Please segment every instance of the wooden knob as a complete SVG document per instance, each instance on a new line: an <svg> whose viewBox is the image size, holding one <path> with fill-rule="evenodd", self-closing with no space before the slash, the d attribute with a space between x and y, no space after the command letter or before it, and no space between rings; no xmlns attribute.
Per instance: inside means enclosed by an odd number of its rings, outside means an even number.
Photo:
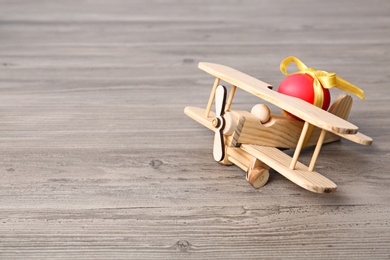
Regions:
<svg viewBox="0 0 390 260"><path fill-rule="evenodd" d="M265 104L258 104L252 107L254 108L251 109L251 113L257 117L260 121L263 124L269 121L271 115L270 110Z"/></svg>

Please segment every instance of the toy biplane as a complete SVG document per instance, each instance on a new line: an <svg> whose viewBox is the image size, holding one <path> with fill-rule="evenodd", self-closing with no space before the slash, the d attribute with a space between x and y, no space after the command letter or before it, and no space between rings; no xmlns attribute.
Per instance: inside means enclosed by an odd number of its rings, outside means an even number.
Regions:
<svg viewBox="0 0 390 260"><path fill-rule="evenodd" d="M307 190L318 193L334 193L337 187L335 183L314 170L322 144L337 141L344 138L362 145L368 145L372 144L372 139L358 131L358 127L347 121L352 104L352 96L342 94L334 101L328 111L323 110L300 99L282 94L272 90L272 86L248 75L229 67L217 64L200 62L198 68L216 77L206 109L195 107L185 107L185 114L215 132L213 151L213 156L215 160L224 165L230 165L235 164L246 172L246 178L253 187L260 188L268 181L270 167L291 181ZM271 114L269 109L265 104L255 106L251 112L230 109L236 88L240 88L276 106L301 119L299 120L289 116ZM313 155L308 167L298 161L301 149L310 146L315 146ZM225 87L219 84L221 80L232 85L229 97ZM295 149L292 158L282 151L286 149ZM215 100L215 113L210 111Z"/></svg>

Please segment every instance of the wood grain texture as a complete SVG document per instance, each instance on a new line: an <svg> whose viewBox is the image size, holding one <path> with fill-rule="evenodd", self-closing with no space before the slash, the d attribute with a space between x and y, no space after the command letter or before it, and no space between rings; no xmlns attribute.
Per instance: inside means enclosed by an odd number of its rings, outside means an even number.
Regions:
<svg viewBox="0 0 390 260"><path fill-rule="evenodd" d="M332 193L336 191L337 185L330 180L325 177L317 172L310 172L307 166L297 161L297 159L294 163L294 157L292 158L282 151L274 147L270 147L251 145L244 144L240 146L244 151L254 156L267 165L290 180L294 183L304 188L313 192L320 193Z"/></svg>
<svg viewBox="0 0 390 260"><path fill-rule="evenodd" d="M27 0L0 2L0 259L67 259L266 259L287 257L301 259L388 259L390 254L390 217L389 164L390 157L389 118L390 2L385 0L362 1L270 1L175 1L74 0L70 1ZM277 86L283 78L278 68L280 61L290 55L297 56L315 68L334 71L341 77L365 90L366 101L355 100L349 119L360 131L375 139L371 147L361 146L345 140L323 147L316 166L317 170L338 184L337 193L330 195L313 194L299 187L271 170L268 184L258 190L252 188L245 179L245 173L237 167L220 165L212 159L212 132L189 119L183 112L185 106L206 107L213 79L197 68L198 62L205 61L227 65ZM248 110L258 102L257 98L237 89L231 108ZM302 149L300 160L307 165L313 150ZM339 92L333 91L332 96L336 98Z"/></svg>
<svg viewBox="0 0 390 260"><path fill-rule="evenodd" d="M331 132L345 134L356 134L358 127L329 113L302 100L295 97L285 95L269 89L270 85L235 69L219 64L199 62L199 68L214 76L232 84L258 97L263 100L279 107L295 115L305 121L313 125L324 129Z"/></svg>

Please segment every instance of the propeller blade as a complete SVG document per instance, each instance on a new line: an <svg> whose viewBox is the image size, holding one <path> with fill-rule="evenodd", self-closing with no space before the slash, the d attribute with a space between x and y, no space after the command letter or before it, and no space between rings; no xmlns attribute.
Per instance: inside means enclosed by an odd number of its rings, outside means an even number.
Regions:
<svg viewBox="0 0 390 260"><path fill-rule="evenodd" d="M227 91L225 87L221 85L219 85L216 90L215 97L216 120L218 120L218 125L215 127L217 128L215 132L214 142L213 153L214 158L216 161L220 161L224 159L225 153L225 148L224 141L223 130L225 126L225 121L223 118L226 101L226 99Z"/></svg>
<svg viewBox="0 0 390 260"><path fill-rule="evenodd" d="M225 87L221 85L219 85L216 90L215 97L215 102L216 116L223 116L226 102L226 95L227 91Z"/></svg>
<svg viewBox="0 0 390 260"><path fill-rule="evenodd" d="M224 139L223 135L222 130L217 130L215 133L214 141L213 154L214 159L219 162L220 161L224 158L225 154L224 143Z"/></svg>

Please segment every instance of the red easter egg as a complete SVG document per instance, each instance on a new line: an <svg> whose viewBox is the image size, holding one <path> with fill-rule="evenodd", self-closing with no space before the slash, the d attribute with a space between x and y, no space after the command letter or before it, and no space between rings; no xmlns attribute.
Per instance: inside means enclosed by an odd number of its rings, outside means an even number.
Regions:
<svg viewBox="0 0 390 260"><path fill-rule="evenodd" d="M312 104L314 103L314 98L315 94L313 85L314 79L310 75L304 74L293 74L285 78L279 85L278 92L291 96L299 98L308 102ZM324 99L322 109L327 110L330 104L330 93L328 89L322 88L324 95ZM291 116L297 119L297 117L288 113Z"/></svg>

